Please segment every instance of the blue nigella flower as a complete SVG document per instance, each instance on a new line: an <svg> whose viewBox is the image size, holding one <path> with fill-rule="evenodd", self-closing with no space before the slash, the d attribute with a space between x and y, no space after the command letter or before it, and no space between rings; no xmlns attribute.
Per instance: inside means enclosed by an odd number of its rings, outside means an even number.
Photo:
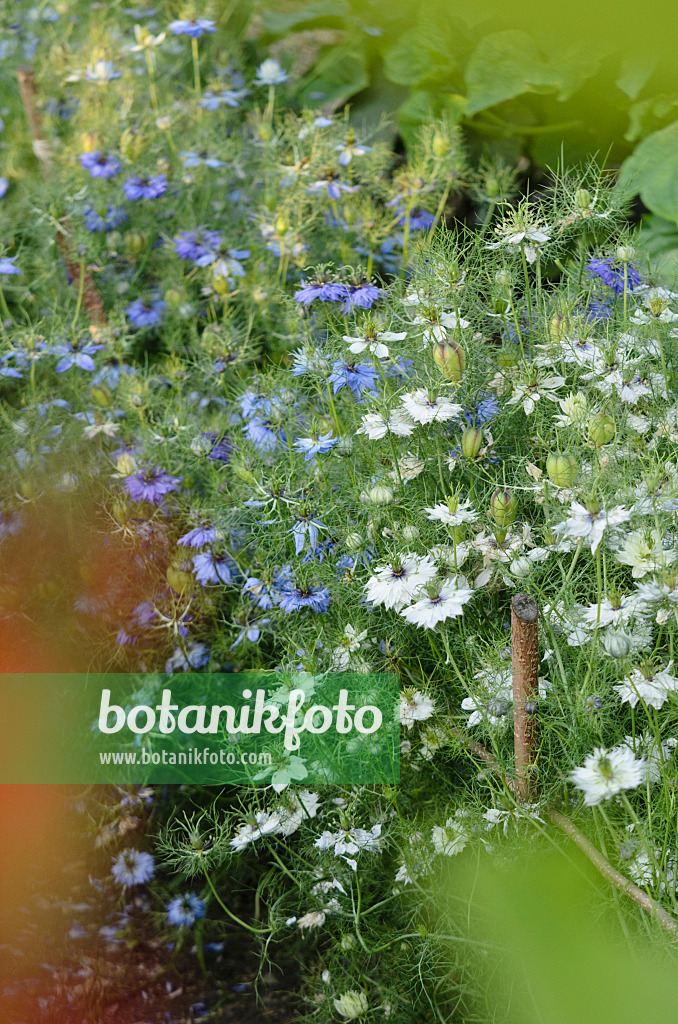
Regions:
<svg viewBox="0 0 678 1024"><path fill-rule="evenodd" d="M317 544L319 529L327 529L326 525L321 520L310 514L305 516L299 515L293 527L289 532L294 536L295 544L295 550L297 557L303 551L308 537L309 543L311 550L315 549Z"/></svg>
<svg viewBox="0 0 678 1024"><path fill-rule="evenodd" d="M381 289L368 281L366 280L356 283L349 283L346 295L342 305L342 311L347 313L356 308L369 309L377 300L381 293Z"/></svg>
<svg viewBox="0 0 678 1024"><path fill-rule="evenodd" d="M332 364L332 373L329 378L329 382L333 385L333 392L335 396L341 388L348 386L355 397L359 400L364 391L377 392L376 382L377 372L373 365L366 363L358 363L339 360Z"/></svg>
<svg viewBox="0 0 678 1024"><path fill-rule="evenodd" d="M4 257L0 259L0 274L9 275L14 275L23 273L19 268L14 265L15 257Z"/></svg>
<svg viewBox="0 0 678 1024"><path fill-rule="evenodd" d="M181 20L176 20L170 23L169 28L174 35L185 35L196 39L207 33L214 33L216 30L216 22L208 19L185 19Z"/></svg>
<svg viewBox="0 0 678 1024"><path fill-rule="evenodd" d="M340 282L334 281L316 281L308 284L304 284L304 287L294 293L294 298L301 304L308 305L317 299L323 302L336 302L346 300L348 296L348 289L346 285Z"/></svg>
<svg viewBox="0 0 678 1024"><path fill-rule="evenodd" d="M156 325L161 322L166 305L165 301L160 299L150 300L144 300L140 298L130 303L125 309L126 315L135 327L148 327Z"/></svg>
<svg viewBox="0 0 678 1024"><path fill-rule="evenodd" d="M115 154L109 152L105 155L102 151L96 150L91 152L87 152L80 155L80 159L82 167L90 172L91 177L99 177L105 179L109 179L117 175L121 169L121 165Z"/></svg>
<svg viewBox="0 0 678 1024"><path fill-rule="evenodd" d="M211 460L217 462L225 463L229 462L233 449L233 445L228 437L218 437L217 433L207 432L201 432L200 439L202 445L204 445L204 454Z"/></svg>
<svg viewBox="0 0 678 1024"><path fill-rule="evenodd" d="M194 893L185 893L184 895L176 897L167 904L167 916L169 924L181 927L191 926L199 918L205 917L205 903Z"/></svg>
<svg viewBox="0 0 678 1024"><path fill-rule="evenodd" d="M410 212L409 223L411 231L422 230L426 230L430 229L434 222L435 218L429 211L421 208L413 208ZM407 216L404 210L397 222L399 226L405 226Z"/></svg>
<svg viewBox="0 0 678 1024"><path fill-rule="evenodd" d="M217 529L207 524L203 524L194 528L180 538L177 543L181 545L196 549L215 542L218 536Z"/></svg>
<svg viewBox="0 0 678 1024"><path fill-rule="evenodd" d="M154 199L159 197L165 193L167 189L167 177L163 174L159 174L155 176L133 176L127 179L123 185L123 189L128 199L132 201L142 199Z"/></svg>
<svg viewBox="0 0 678 1024"><path fill-rule="evenodd" d="M195 574L199 583L206 585L211 583L218 584L231 584L238 573L237 567L231 558L226 554L220 554L213 551L208 551L195 555L192 560Z"/></svg>
<svg viewBox="0 0 678 1024"><path fill-rule="evenodd" d="M339 439L334 437L331 430L324 435L314 438L300 438L295 441L293 447L297 450L305 453L305 462L314 458L316 454L323 454L329 451L338 443Z"/></svg>
<svg viewBox="0 0 678 1024"><path fill-rule="evenodd" d="M229 649L232 650L246 639L251 643L256 643L260 640L261 631L260 627L270 623L272 619L266 618L260 618L256 623L249 622L241 626L239 635L235 641L231 644Z"/></svg>
<svg viewBox="0 0 678 1024"><path fill-rule="evenodd" d="M204 108L213 111L217 109L223 104L232 108L237 108L240 104L240 100L248 94L248 90L232 90L224 89L217 92L205 91L200 105Z"/></svg>
<svg viewBox="0 0 678 1024"><path fill-rule="evenodd" d="M281 595L279 605L286 614L301 610L308 610L317 614L327 613L331 599L330 591L322 584L308 585L302 585L294 582L289 584L286 589Z"/></svg>
<svg viewBox="0 0 678 1024"><path fill-rule="evenodd" d="M580 311L586 321L590 323L597 321L603 321L612 318L613 309L609 302L591 299L587 302L585 306L580 308Z"/></svg>
<svg viewBox="0 0 678 1024"><path fill-rule="evenodd" d="M261 580L255 577L249 577L245 582L242 588L242 594L246 595L252 599L257 607L267 611L273 607L275 602L269 591L267 585Z"/></svg>
<svg viewBox="0 0 678 1024"><path fill-rule="evenodd" d="M462 414L466 422L470 426L481 427L495 417L498 413L500 408L499 403L495 396L484 393L478 399L474 409L465 408Z"/></svg>
<svg viewBox="0 0 678 1024"><path fill-rule="evenodd" d="M277 446L279 438L277 432L273 428L271 421L259 416L255 416L243 427L243 431L248 438L254 443L256 447L263 451L268 451L272 450Z"/></svg>
<svg viewBox="0 0 678 1024"><path fill-rule="evenodd" d="M117 883L123 886L132 886L145 883L151 879L155 873L154 857L146 852L139 851L134 848L128 848L120 853L112 862L111 873Z"/></svg>
<svg viewBox="0 0 678 1024"><path fill-rule="evenodd" d="M209 660L210 654L208 644L197 642L191 642L188 646L185 652L178 646L173 655L165 662L165 672L169 674L179 671L185 672L198 670L203 667Z"/></svg>
<svg viewBox="0 0 678 1024"><path fill-rule="evenodd" d="M189 259L198 266L206 266L214 262L223 239L222 233L215 230L208 230L201 224L199 227L193 230L180 232L175 241L175 251L180 259Z"/></svg>
<svg viewBox="0 0 678 1024"><path fill-rule="evenodd" d="M332 171L328 171L324 177L312 183L305 191L313 193L325 192L330 200L335 201L341 197L341 193L354 193L359 190L359 186L351 186L341 180L338 174Z"/></svg>
<svg viewBox="0 0 678 1024"><path fill-rule="evenodd" d="M185 167L192 168L202 165L214 169L225 165L225 162L215 157L211 156L205 151L199 152L185 151L180 153L180 157Z"/></svg>
<svg viewBox="0 0 678 1024"><path fill-rule="evenodd" d="M109 205L104 215L91 207L86 207L84 211L85 221L85 225L88 230L92 232L109 232L117 228L128 220L128 215L124 208L111 206Z"/></svg>
<svg viewBox="0 0 678 1024"><path fill-rule="evenodd" d="M4 177L0 177L0 198L4 197L7 192L9 188L9 180Z"/></svg>
<svg viewBox="0 0 678 1024"><path fill-rule="evenodd" d="M182 478L172 476L159 467L151 466L145 469L140 470L124 479L125 488L129 496L135 501L145 501L155 504L161 503L165 495L178 489Z"/></svg>
<svg viewBox="0 0 678 1024"><path fill-rule="evenodd" d="M624 265L615 263L612 257L602 259L594 258L587 261L586 268L589 273L589 278L599 277L616 295L622 295L624 291ZM626 286L629 291L641 284L641 278L635 262L629 261L626 265Z"/></svg>
<svg viewBox="0 0 678 1024"><path fill-rule="evenodd" d="M96 368L92 355L103 349L103 345L88 344L85 340L80 339L72 344L58 344L52 348L53 354L62 356L55 369L55 373L62 373L75 366L86 371L93 372Z"/></svg>

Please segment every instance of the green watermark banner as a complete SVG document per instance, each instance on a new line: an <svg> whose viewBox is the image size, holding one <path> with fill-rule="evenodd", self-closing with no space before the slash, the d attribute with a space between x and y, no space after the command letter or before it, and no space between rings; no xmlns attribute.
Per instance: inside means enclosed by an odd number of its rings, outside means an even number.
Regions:
<svg viewBox="0 0 678 1024"><path fill-rule="evenodd" d="M291 783L393 784L399 781L399 687L396 674L311 673L186 673L174 674L0 674L0 703L4 728L0 752L0 784L116 784L171 783L284 785Z"/></svg>

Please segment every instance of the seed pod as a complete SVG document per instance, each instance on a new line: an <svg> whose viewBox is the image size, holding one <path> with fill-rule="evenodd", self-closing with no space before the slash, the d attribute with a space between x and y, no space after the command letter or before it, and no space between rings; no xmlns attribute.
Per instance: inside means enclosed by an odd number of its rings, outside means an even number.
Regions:
<svg viewBox="0 0 678 1024"><path fill-rule="evenodd" d="M103 408L109 408L112 404L113 398L112 393L109 387L102 383L102 384L91 385L90 391L93 398L96 403Z"/></svg>
<svg viewBox="0 0 678 1024"><path fill-rule="evenodd" d="M547 473L549 478L554 485L560 487L570 487L574 482L578 472L578 465L576 460L571 454L553 453L547 457L546 464Z"/></svg>
<svg viewBox="0 0 678 1024"><path fill-rule="evenodd" d="M135 472L137 468L136 462L131 454L127 452L123 452L118 457L116 465L117 470L121 475L128 476Z"/></svg>
<svg viewBox="0 0 678 1024"><path fill-rule="evenodd" d="M170 564L166 571L166 578L169 585L177 594L181 594L196 582L190 570L193 564L189 561L183 560Z"/></svg>
<svg viewBox="0 0 678 1024"><path fill-rule="evenodd" d="M581 211L585 211L591 206L592 200L591 194L587 189L581 188L575 194L575 201L576 205Z"/></svg>
<svg viewBox="0 0 678 1024"><path fill-rule="evenodd" d="M619 246L616 251L616 256L619 261L623 263L631 261L635 255L635 249L629 245L627 246Z"/></svg>
<svg viewBox="0 0 678 1024"><path fill-rule="evenodd" d="M131 256L137 256L144 252L146 248L148 239L146 235L136 230L129 230L125 236L125 245L127 253Z"/></svg>
<svg viewBox="0 0 678 1024"><path fill-rule="evenodd" d="M490 503L490 515L497 526L501 529L508 527L515 521L517 515L518 501L509 489L497 489L492 496Z"/></svg>
<svg viewBox="0 0 678 1024"><path fill-rule="evenodd" d="M483 434L481 429L477 427L469 427L462 433L461 446L461 452L465 458L474 459L478 454L482 446L483 440Z"/></svg>
<svg viewBox="0 0 678 1024"><path fill-rule="evenodd" d="M616 427L615 422L609 414L602 412L592 417L589 421L588 428L589 436L592 442L598 447L600 447L614 439L616 432Z"/></svg>
<svg viewBox="0 0 678 1024"><path fill-rule="evenodd" d="M447 155L450 149L449 143L447 139L439 133L436 133L432 142L432 149L434 156L440 159Z"/></svg>
<svg viewBox="0 0 678 1024"><path fill-rule="evenodd" d="M389 486L384 484L377 484L368 491L370 501L375 504L382 505L390 504L392 502L394 495L393 489Z"/></svg>
<svg viewBox="0 0 678 1024"><path fill-rule="evenodd" d="M466 360L464 352L460 345L446 340L435 342L432 352L434 362L447 381L455 383L459 382L462 378L465 370Z"/></svg>

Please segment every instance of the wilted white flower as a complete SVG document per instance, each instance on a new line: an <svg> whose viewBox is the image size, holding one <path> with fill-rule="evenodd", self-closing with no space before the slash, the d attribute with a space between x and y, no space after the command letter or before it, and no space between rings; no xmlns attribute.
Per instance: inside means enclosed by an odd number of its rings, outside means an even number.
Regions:
<svg viewBox="0 0 678 1024"><path fill-rule="evenodd" d="M333 1003L338 1014L347 1020L353 1020L365 1014L368 1010L369 1006L368 999L365 993L355 990L349 990L338 997L333 999Z"/></svg>

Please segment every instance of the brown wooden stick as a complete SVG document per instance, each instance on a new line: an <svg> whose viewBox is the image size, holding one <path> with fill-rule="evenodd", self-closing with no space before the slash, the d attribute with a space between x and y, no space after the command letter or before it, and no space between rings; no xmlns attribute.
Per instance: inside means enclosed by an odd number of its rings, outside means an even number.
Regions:
<svg viewBox="0 0 678 1024"><path fill-rule="evenodd" d="M95 287L90 268L83 262L78 262L73 256L66 241L67 237L72 234L72 226L69 218L63 218L56 233L56 241L65 262L74 287L79 290L82 280L82 307L91 322L97 324L107 323L102 301ZM17 69L17 77L24 107L33 139L33 150L40 162L46 177L51 173L52 165L50 148L44 137L41 119L37 104L37 92L33 69L27 66Z"/></svg>
<svg viewBox="0 0 678 1024"><path fill-rule="evenodd" d="M512 661L513 681L515 773L516 777L516 792L519 800L534 804L538 799L538 786L535 775L538 744L537 713L539 667L538 652L538 607L533 598L525 594L517 594L512 598L511 607Z"/></svg>

